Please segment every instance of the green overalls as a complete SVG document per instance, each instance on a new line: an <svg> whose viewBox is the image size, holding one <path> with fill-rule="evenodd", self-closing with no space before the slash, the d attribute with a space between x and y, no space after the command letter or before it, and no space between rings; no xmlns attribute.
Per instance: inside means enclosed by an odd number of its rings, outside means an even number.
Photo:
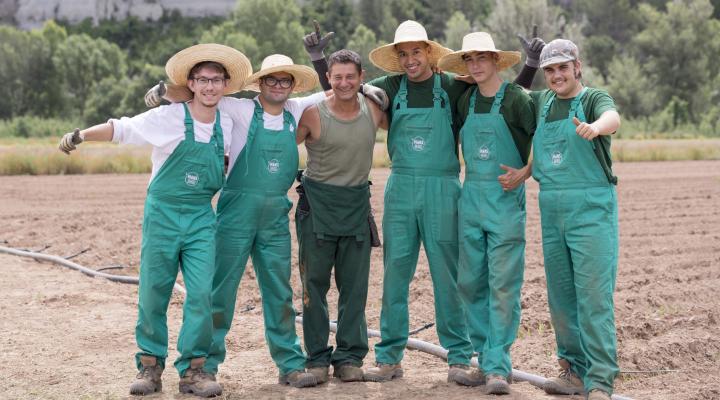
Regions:
<svg viewBox="0 0 720 400"><path fill-rule="evenodd" d="M520 292L523 280L525 240L525 194L524 183L514 190L505 192L497 179L504 173L499 164L519 169L525 166L500 109L508 82L503 82L495 97L490 113L484 114L474 113L478 89L474 87L469 106L469 114L460 132L461 143L466 166L466 174L459 205L460 233L460 259L458 277L458 287L467 307L470 338L477 353L481 369L487 374L494 374L508 377L512 370L509 350L515 339L520 320Z"/></svg>
<svg viewBox="0 0 720 400"><path fill-rule="evenodd" d="M215 259L215 215L210 200L223 184L224 145L219 112L216 113L213 135L209 143L200 143L195 141L193 121L187 106L183 104L185 111L185 136L162 166L148 188L144 211L136 340L140 351L136 355L136 366L141 370L140 355L148 355L156 357L160 365L165 366L168 337L166 312L179 268L182 272L187 293L183 308L183 320L177 346L180 355L174 364L181 377L193 358L206 357L210 348L212 333L212 319L210 311L212 281Z"/></svg>
<svg viewBox="0 0 720 400"><path fill-rule="evenodd" d="M427 256L434 289L436 328L441 345L449 350L448 363L469 365L472 350L467 331L465 313L457 290L458 234L457 204L460 195L459 166L451 123L451 112L449 98L441 86L440 75L435 74L434 79L432 108L407 108L407 77L403 76L398 93L393 102L393 118L388 135L388 149L392 164L392 171L386 186L384 201L385 207L383 219L384 254L384 269L381 321L382 340L375 347L377 363L395 364L401 361L408 336L408 306L409 286L416 268L421 240Z"/></svg>
<svg viewBox="0 0 720 400"><path fill-rule="evenodd" d="M586 391L597 388L612 394L614 378L619 371L617 363L613 296L617 268L618 248L618 221L616 192L614 186L610 184L593 150L593 142L585 140L576 134L572 119L575 115L580 121L586 121L581 100L587 89L583 89L572 101L568 118L552 122L545 121L555 96L545 103L533 141L533 176L540 184L539 203L540 207L544 258L550 310L558 348L558 357L569 362L573 372L583 379Z"/></svg>
<svg viewBox="0 0 720 400"><path fill-rule="evenodd" d="M206 364L208 371L215 372L226 357L225 338L233 320L238 288L249 256L251 256L261 295L265 328L265 337L272 357L282 375L304 368L305 359L295 328L295 313L292 302L292 289L290 285L291 267L291 242L288 213L293 205L286 195L292 184L298 168L298 154L295 139L295 120L287 110L283 110L284 122L282 131L270 130L264 127L263 110L257 101L249 130L247 143L237 159L218 200L218 215L216 267L212 295L213 338L210 354Z"/></svg>

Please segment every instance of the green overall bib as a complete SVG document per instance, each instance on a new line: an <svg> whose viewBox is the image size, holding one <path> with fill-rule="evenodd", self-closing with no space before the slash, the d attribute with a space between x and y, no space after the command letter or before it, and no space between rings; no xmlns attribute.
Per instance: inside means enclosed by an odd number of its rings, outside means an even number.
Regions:
<svg viewBox="0 0 720 400"><path fill-rule="evenodd" d="M519 169L524 166L509 129L500 110L507 83L503 82L495 97L490 113L482 114L474 112L478 90L474 87L469 106L469 114L460 132L461 143L466 166L466 174L459 205L460 237L460 259L458 277L458 288L467 308L470 337L478 357L481 369L487 374L494 374L508 377L512 370L509 350L515 339L520 320L520 292L523 280L525 240L525 194L524 183L514 190L504 192L497 178L506 172L500 168L501 164Z"/></svg>
<svg viewBox="0 0 720 400"><path fill-rule="evenodd" d="M162 166L148 188L143 222L138 310L138 319L136 327L136 340L140 351L136 355L136 366L141 370L140 355L153 355L164 368L167 355L168 334L166 312L179 268L182 272L187 293L183 308L183 321L178 340L177 349L180 354L174 365L182 377L192 358L207 357L212 337L212 319L210 311L212 280L215 260L215 215L210 200L223 184L224 145L219 112L216 112L213 136L208 144L195 141L193 121L187 106L183 104L185 111L185 136Z"/></svg>
<svg viewBox="0 0 720 400"><path fill-rule="evenodd" d="M540 184L539 203L541 214L542 237L549 305L558 348L558 357L569 362L573 372L583 379L586 391L597 388L612 394L614 378L619 371L617 363L613 296L617 268L618 248L618 221L616 192L614 186L610 184L593 150L593 142L585 140L576 134L572 119L575 115L580 121L586 121L581 101L585 88L572 100L568 118L552 122L545 121L555 96L545 103L533 141L533 176Z"/></svg>
<svg viewBox="0 0 720 400"><path fill-rule="evenodd" d="M209 371L215 372L226 356L225 339L233 319L238 289L249 255L252 260L261 295L265 328L265 336L272 358L283 375L304 368L305 359L295 328L295 313L292 302L291 273L291 242L288 213L293 205L286 195L297 173L298 155L295 139L295 120L287 110L283 110L284 122L282 131L270 130L264 127L263 108L256 101L247 143L237 159L218 200L218 215L216 268L212 294L213 341L206 365Z"/></svg>
<svg viewBox="0 0 720 400"><path fill-rule="evenodd" d="M407 77L403 76L398 93L393 102L393 118L388 135L388 149L392 164L392 170L385 189L383 225L384 249L384 270L381 321L382 340L375 347L377 363L395 364L401 361L408 337L408 306L409 286L416 269L421 240L427 256L434 289L436 329L441 345L449 351L448 364L469 364L472 350L467 331L465 314L457 289L458 237L457 203L460 195L459 166L451 123L450 103L446 92L442 89L440 75L434 75L433 108L407 108Z"/></svg>

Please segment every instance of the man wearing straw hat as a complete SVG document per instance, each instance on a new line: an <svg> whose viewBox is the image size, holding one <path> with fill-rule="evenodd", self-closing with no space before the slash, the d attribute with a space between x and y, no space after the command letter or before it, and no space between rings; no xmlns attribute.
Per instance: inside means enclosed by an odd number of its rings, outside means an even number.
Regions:
<svg viewBox="0 0 720 400"><path fill-rule="evenodd" d="M443 56L438 63L441 69L462 75L471 75L477 84L467 90L458 102L458 122L462 123L460 138L466 169L465 178L459 203L460 245L460 261L458 269L458 288L466 306L471 341L477 353L480 372L486 376L486 393L491 394L510 394L508 381L512 368L509 351L515 339L520 320L520 291L523 279L525 240L525 199L524 182L529 176L528 159L532 136L535 129L535 113L531 98L520 86L503 81L499 73L520 61L520 52L497 50L489 33L477 32L464 36L461 50Z"/></svg>
<svg viewBox="0 0 720 400"><path fill-rule="evenodd" d="M183 321L177 345L180 355L174 364L181 378L179 384L180 392L206 397L222 394L222 388L205 365L211 347L213 328L211 309L212 278L215 267L215 215L210 200L224 183L223 169L224 155L231 145L232 120L216 108L223 95L239 91L252 70L249 61L242 53L229 47L216 44L201 44L180 51L167 62L166 71L171 81L178 85L185 85L193 94L191 101L160 107L131 118L113 119L103 124L66 134L61 141L60 149L68 154L84 141L112 141L118 143L149 144L153 146L151 177L144 211L136 340L140 350L135 357L139 373L130 388L130 394L145 395L162 390L161 376L166 364L168 338L166 312L179 267L187 290L183 313Z"/></svg>
<svg viewBox="0 0 720 400"><path fill-rule="evenodd" d="M214 339L207 367L214 373L226 357L225 339L232 322L237 291L248 257L252 258L262 297L266 331L266 338L272 356L280 371L279 382L297 387L315 386L318 380L304 369L305 360L295 329L290 281L291 261L288 212L292 205L286 195L297 173L298 155L295 139L297 122L305 109L325 99L325 91L310 96L288 99L290 94L310 91L318 85L318 75L309 67L294 64L292 59L284 55L274 54L264 59L260 70L248 79L249 85L244 89L261 92L254 100L227 97L220 101L219 108L229 114L234 123L233 132L234 141L230 151L228 179L218 202L217 254L213 293ZM166 92L157 84L146 94L146 104L151 107L157 106L163 97L170 101L181 101L186 94L178 88L170 86Z"/></svg>
<svg viewBox="0 0 720 400"><path fill-rule="evenodd" d="M548 300L557 343L557 354L562 371L560 376L548 379L544 386L546 392L552 394L578 394L586 391L590 400L610 399L615 377L619 371L617 361L613 295L618 261L618 218L615 185L617 181L611 170L610 137L620 126L620 118L612 98L603 90L585 87L581 81L582 74L578 48L570 40L556 39L547 44L540 57L540 66L544 71L547 90L531 93L539 116L537 129L533 139L533 159L532 176L540 183L539 202L541 217L544 262L547 280Z"/></svg>
<svg viewBox="0 0 720 400"><path fill-rule="evenodd" d="M345 382L363 380L362 363L368 351L367 328L365 317L372 240L370 222L370 196L368 179L371 168L377 127L386 125L385 115L379 107L358 93L364 73L358 53L340 49L329 57L328 79L334 93L324 101L306 110L300 122L297 133L297 143L305 142L308 153L307 167L298 190L300 195L296 215L300 271L303 287L303 327L308 369L322 382L327 380L329 366L333 365L333 375ZM326 297L334 269L335 282L339 293L336 349L328 345L329 321Z"/></svg>

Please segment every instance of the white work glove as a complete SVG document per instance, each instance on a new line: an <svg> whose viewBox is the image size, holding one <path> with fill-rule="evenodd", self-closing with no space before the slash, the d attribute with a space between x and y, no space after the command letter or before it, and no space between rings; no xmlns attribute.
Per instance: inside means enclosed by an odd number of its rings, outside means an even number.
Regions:
<svg viewBox="0 0 720 400"><path fill-rule="evenodd" d="M65 153L69 155L71 151L75 150L77 145L83 142L83 139L78 128L76 128L73 132L67 133L63 136L59 144L59 149Z"/></svg>
<svg viewBox="0 0 720 400"><path fill-rule="evenodd" d="M164 83L161 79L158 84L154 86L145 93L144 99L145 103L148 108L152 108L156 107L160 105L166 92L166 88Z"/></svg>
<svg viewBox="0 0 720 400"><path fill-rule="evenodd" d="M364 96L372 101L378 105L382 111L386 111L389 106L389 98L384 90L369 84L362 84L360 87L360 91Z"/></svg>

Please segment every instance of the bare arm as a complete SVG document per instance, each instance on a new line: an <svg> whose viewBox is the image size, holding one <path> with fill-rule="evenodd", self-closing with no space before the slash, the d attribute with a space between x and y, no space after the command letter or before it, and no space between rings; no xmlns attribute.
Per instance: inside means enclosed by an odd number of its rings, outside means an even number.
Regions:
<svg viewBox="0 0 720 400"><path fill-rule="evenodd" d="M296 130L296 143L299 144L305 142L312 142L320 138L320 118L318 109L316 105L314 105L306 109L303 113Z"/></svg>
<svg viewBox="0 0 720 400"><path fill-rule="evenodd" d="M62 137L58 147L62 151L67 154L76 149L76 145L78 145L84 141L112 141L114 129L112 123L108 122L96 125L92 127L82 130L77 129L73 132L67 133Z"/></svg>
<svg viewBox="0 0 720 400"><path fill-rule="evenodd" d="M585 139L591 140L600 135L610 135L617 131L621 123L619 114L614 110L607 110L597 120L589 124L585 122L582 122L576 118L572 118L576 126L576 133Z"/></svg>
<svg viewBox="0 0 720 400"><path fill-rule="evenodd" d="M375 102L369 101L371 102L366 102L371 112L373 120L375 124L376 128L381 128L387 130L388 128L387 114L383 111L380 108Z"/></svg>

